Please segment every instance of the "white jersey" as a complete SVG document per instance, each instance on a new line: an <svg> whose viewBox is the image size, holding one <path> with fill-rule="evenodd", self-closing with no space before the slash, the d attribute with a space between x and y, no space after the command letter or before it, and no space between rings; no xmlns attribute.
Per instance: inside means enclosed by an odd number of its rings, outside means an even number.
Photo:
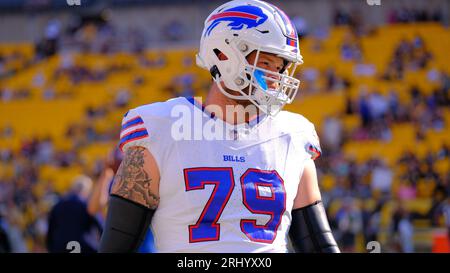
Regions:
<svg viewBox="0 0 450 273"><path fill-rule="evenodd" d="M226 133L234 136L228 140L208 140L200 139L192 132L193 138L199 140L177 139L174 135L174 127L181 118L175 114L181 105L188 116L199 117L206 123L213 119L194 99L176 98L163 102L146 105L130 110L123 119L120 148L124 151L132 146L142 146L148 149L156 160L160 173L159 191L160 202L152 220L151 227L155 240L155 246L158 252L288 252L288 232L290 225L292 207L306 160L320 155L320 146L313 124L301 115L283 111L274 117L264 116L248 124L226 128Z"/></svg>

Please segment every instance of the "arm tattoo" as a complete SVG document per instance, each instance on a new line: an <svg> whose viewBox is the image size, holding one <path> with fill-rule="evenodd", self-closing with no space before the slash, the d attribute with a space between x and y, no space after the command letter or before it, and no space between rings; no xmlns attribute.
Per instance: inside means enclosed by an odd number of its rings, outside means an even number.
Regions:
<svg viewBox="0 0 450 273"><path fill-rule="evenodd" d="M159 202L159 197L151 192L150 189L151 178L144 168L144 152L145 148L141 147L133 147L128 149L114 179L113 185L111 193L121 196L152 209L156 209Z"/></svg>

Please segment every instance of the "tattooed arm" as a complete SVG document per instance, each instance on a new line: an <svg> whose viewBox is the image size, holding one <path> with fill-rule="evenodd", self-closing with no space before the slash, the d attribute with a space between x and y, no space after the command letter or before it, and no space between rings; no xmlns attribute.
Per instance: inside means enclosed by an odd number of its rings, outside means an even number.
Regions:
<svg viewBox="0 0 450 273"><path fill-rule="evenodd" d="M148 150L142 147L137 146L128 148L114 180L109 203L105 229L101 239L99 252L132 252L136 251L143 239L159 202L159 172L155 160Z"/></svg>
<svg viewBox="0 0 450 273"><path fill-rule="evenodd" d="M159 173L155 161L147 149L137 146L128 149L115 177L112 189L111 194L119 196L142 205L151 209L156 209L159 202L158 191Z"/></svg>

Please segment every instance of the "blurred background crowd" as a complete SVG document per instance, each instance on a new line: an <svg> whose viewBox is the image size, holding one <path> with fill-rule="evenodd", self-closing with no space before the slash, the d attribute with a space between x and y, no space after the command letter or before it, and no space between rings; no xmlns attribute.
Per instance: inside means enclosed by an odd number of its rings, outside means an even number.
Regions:
<svg viewBox="0 0 450 273"><path fill-rule="evenodd" d="M121 118L129 108L179 96L204 96L211 82L209 74L195 66L195 56L204 18L223 1L80 0L82 6L70 6L64 1L0 0L0 175L0 252L67 252L67 238L76 238L84 252L95 252L102 229L109 185L122 157L117 148ZM322 194L334 233L342 250L346 252L366 252L366 244L371 241L379 241L383 252L450 252L450 129L450 71L448 52L450 41L448 1L381 1L381 6L371 6L362 0L325 1L285 0L272 2L287 12L300 33L300 46L305 63L296 73L302 84L296 101L286 109L302 114L314 123L321 141L323 155L316 161Z"/></svg>

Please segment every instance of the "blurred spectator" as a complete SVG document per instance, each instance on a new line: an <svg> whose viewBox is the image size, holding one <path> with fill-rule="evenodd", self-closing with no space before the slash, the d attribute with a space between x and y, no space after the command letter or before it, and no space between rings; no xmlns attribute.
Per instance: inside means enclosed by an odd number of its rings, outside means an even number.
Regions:
<svg viewBox="0 0 450 273"><path fill-rule="evenodd" d="M130 94L128 90L129 89L120 89L119 93L118 91L115 100L115 106L121 108L127 106L129 102L130 98Z"/></svg>
<svg viewBox="0 0 450 273"><path fill-rule="evenodd" d="M184 25L180 22L177 20L172 20L164 26L162 30L163 36L167 41L179 41L185 38L184 35L185 31L184 30Z"/></svg>
<svg viewBox="0 0 450 273"><path fill-rule="evenodd" d="M393 215L393 220L392 229L394 237L394 243L398 249L397 251L405 253L410 253L414 251L413 242L414 227L413 226L410 218L410 214L406 208L405 208L403 203L400 203L395 211Z"/></svg>
<svg viewBox="0 0 450 273"><path fill-rule="evenodd" d="M353 71L353 75L358 77L359 76L363 76L370 77L375 75L376 71L376 69L374 65L372 64L359 63L357 64L356 64Z"/></svg>
<svg viewBox="0 0 450 273"><path fill-rule="evenodd" d="M112 186L114 175L117 171L121 161L122 155L119 149L113 151L115 152L110 153L102 169L98 179L96 183L94 184L91 196L89 198L88 205L87 207L90 214L95 216L100 219L102 223L106 217L106 212L107 202L111 186Z"/></svg>
<svg viewBox="0 0 450 273"><path fill-rule="evenodd" d="M447 229L447 237L450 243L450 196L449 198L448 196L447 201L443 208L442 213L444 218L444 222Z"/></svg>
<svg viewBox="0 0 450 273"><path fill-rule="evenodd" d="M434 83L439 81L441 77L441 74L439 70L435 68L432 68L428 70L427 75L427 80L430 82Z"/></svg>
<svg viewBox="0 0 450 273"><path fill-rule="evenodd" d="M416 198L416 190L414 186L408 181L403 181L400 185L398 189L397 196L398 197L400 201L407 200L412 200Z"/></svg>
<svg viewBox="0 0 450 273"><path fill-rule="evenodd" d="M389 105L388 102L384 96L382 96L379 92L375 91L370 94L368 98L368 102L369 110L371 117L372 120L378 120L383 119L386 115L389 109Z"/></svg>
<svg viewBox="0 0 450 273"><path fill-rule="evenodd" d="M53 55L57 53L59 40L60 40L61 27L61 23L58 19L54 19L49 21L46 27L44 36L36 45L36 54L38 59L46 58Z"/></svg>
<svg viewBox="0 0 450 273"><path fill-rule="evenodd" d="M315 93L320 90L319 89L317 82L320 76L320 74L318 70L314 68L306 68L300 72L298 76L296 77L300 77L302 81L303 86L303 90L308 93Z"/></svg>
<svg viewBox="0 0 450 273"><path fill-rule="evenodd" d="M7 231L6 222L4 221L2 213L0 211L0 253L10 253L11 251L11 244L8 235Z"/></svg>
<svg viewBox="0 0 450 273"><path fill-rule="evenodd" d="M362 229L362 217L361 212L353 198L348 198L350 199L345 199L342 207L336 214L336 222L337 222L340 235L340 242L339 246L341 247L343 252L353 252L354 250L356 236Z"/></svg>
<svg viewBox="0 0 450 273"><path fill-rule="evenodd" d="M398 23L422 22L432 22L430 21L439 22L442 20L442 12L440 7L435 8L432 10L430 9L428 10L416 8L408 8L404 6L397 9L391 9L388 13L387 22L391 24Z"/></svg>
<svg viewBox="0 0 450 273"><path fill-rule="evenodd" d="M11 125L8 124L6 125L2 128L0 128L0 137L5 138L9 138L13 136L14 132L14 131Z"/></svg>
<svg viewBox="0 0 450 273"><path fill-rule="evenodd" d="M341 25L348 25L350 24L352 19L350 14L340 9L335 9L333 19L334 24L338 26Z"/></svg>
<svg viewBox="0 0 450 273"><path fill-rule="evenodd" d="M337 151L337 150L340 146L342 142L343 132L343 130L341 122L339 118L331 116L327 116L323 124L322 131L322 136L321 140L325 147L327 147L327 151L332 152Z"/></svg>
<svg viewBox="0 0 450 273"><path fill-rule="evenodd" d="M33 87L42 87L45 83L45 77L42 71L38 71L34 76L32 82Z"/></svg>
<svg viewBox="0 0 450 273"><path fill-rule="evenodd" d="M406 213L402 215L398 225L399 225L398 230L399 228L399 237L400 241L401 249L403 253L410 253L414 252L413 240L414 228L409 218L407 213L405 212Z"/></svg>
<svg viewBox="0 0 450 273"><path fill-rule="evenodd" d="M396 91L391 89L389 92L387 100L388 108L389 106L389 111L391 114L394 120L399 120L400 118L400 104L398 94Z"/></svg>
<svg viewBox="0 0 450 273"><path fill-rule="evenodd" d="M291 21L296 29L298 35L302 38L306 37L309 33L309 30L307 20L301 16L300 15L296 15L291 17L292 18Z"/></svg>
<svg viewBox="0 0 450 273"><path fill-rule="evenodd" d="M47 137L37 144L36 161L39 164L46 164L50 163L53 158L53 151L54 153L53 143L50 137Z"/></svg>
<svg viewBox="0 0 450 273"><path fill-rule="evenodd" d="M10 246L10 252L15 253L24 253L28 252L27 246L23 237L22 229L23 225L20 220L21 218L17 209L10 208L7 215L5 224L4 226L6 231Z"/></svg>
<svg viewBox="0 0 450 273"><path fill-rule="evenodd" d="M326 90L324 91L331 91L340 90L345 87L344 84L344 80L337 75L336 74L335 69L331 67L330 67L325 71L326 85Z"/></svg>
<svg viewBox="0 0 450 273"><path fill-rule="evenodd" d="M3 88L5 89L1 90L1 100L4 102L8 102L12 100L13 98L13 94L12 90L8 88Z"/></svg>
<svg viewBox="0 0 450 273"><path fill-rule="evenodd" d="M81 253L89 253L96 252L96 244L102 229L100 223L91 215L88 212L86 203L92 187L92 181L87 176L79 176L74 182L71 190L68 195L58 202L52 209L49 215L47 242L48 252L68 252L66 248L69 241L75 241L79 243L81 248ZM98 231L96 238L92 238L92 232Z"/></svg>
<svg viewBox="0 0 450 273"><path fill-rule="evenodd" d="M53 100L55 97L55 92L53 88L51 87L47 87L49 88L45 88L45 90L43 92L42 96L44 100Z"/></svg>
<svg viewBox="0 0 450 273"><path fill-rule="evenodd" d="M414 71L425 68L429 61L433 58L431 52L427 49L422 37L416 35L411 42L405 38L402 39L398 45L395 50L392 58L383 76L384 80L394 80L403 79L403 75L405 71Z"/></svg>
<svg viewBox="0 0 450 273"><path fill-rule="evenodd" d="M354 61L361 62L362 60L362 51L361 46L356 38L351 36L350 34L347 34L342 45L341 46L341 59L345 61Z"/></svg>
<svg viewBox="0 0 450 273"><path fill-rule="evenodd" d="M378 235L380 231L380 219L381 215L382 203L377 204L375 208L371 211L369 207L367 202L363 202L363 207L361 212L362 216L363 232L365 244L363 245L367 245L368 242L373 241L378 241Z"/></svg>
<svg viewBox="0 0 450 273"><path fill-rule="evenodd" d="M371 180L371 184L372 190L382 192L380 193L386 194L384 195L390 194L393 177L393 174L391 170L383 160L377 160L372 170Z"/></svg>
<svg viewBox="0 0 450 273"><path fill-rule="evenodd" d="M445 210L448 203L446 200L450 195L447 191L446 187L442 184L438 184L434 190L432 196L432 204L429 210L426 214L418 218L428 218L430 221L432 226L440 226L440 218L443 214Z"/></svg>
<svg viewBox="0 0 450 273"><path fill-rule="evenodd" d="M366 87L362 86L359 90L359 95L358 108L359 114L361 118L363 128L367 128L372 122L372 118L371 109L369 103Z"/></svg>

